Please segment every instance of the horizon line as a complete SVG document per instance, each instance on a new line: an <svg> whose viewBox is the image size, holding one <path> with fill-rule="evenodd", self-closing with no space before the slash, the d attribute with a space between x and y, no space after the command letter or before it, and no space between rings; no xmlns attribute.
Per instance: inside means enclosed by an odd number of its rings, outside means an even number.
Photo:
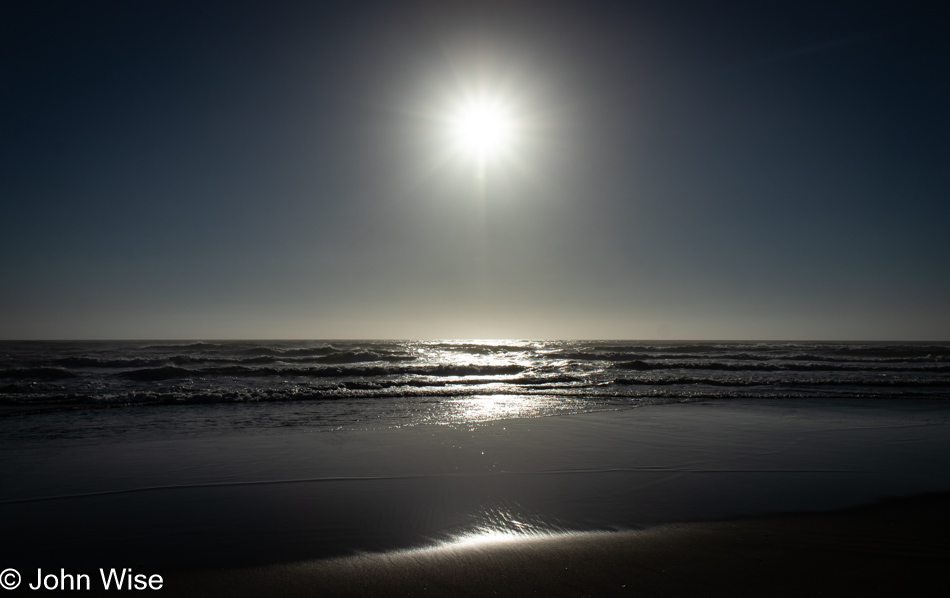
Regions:
<svg viewBox="0 0 950 598"><path fill-rule="evenodd" d="M395 337L365 338L181 338L143 338L20 338L0 339L0 343L35 342L125 342L197 343L258 342L344 342L348 343L361 342L531 342L611 342L654 343L937 343L941 344L950 343L950 339L938 340L912 339L763 339L683 338L672 339L644 338L574 338L466 337L399 338Z"/></svg>

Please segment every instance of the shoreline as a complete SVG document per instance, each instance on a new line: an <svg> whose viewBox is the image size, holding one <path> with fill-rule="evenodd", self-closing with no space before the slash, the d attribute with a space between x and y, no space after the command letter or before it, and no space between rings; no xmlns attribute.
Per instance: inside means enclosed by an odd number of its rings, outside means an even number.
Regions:
<svg viewBox="0 0 950 598"><path fill-rule="evenodd" d="M465 595L464 583L491 590L499 579L525 578L543 594L558 595L535 570L556 579L554 564L590 560L591 571L563 581L576 589L621 568L602 548L659 565L647 552L667 550L675 537L686 552L668 552L666 560L716 559L764 534L784 534L790 546L802 539L783 521L808 521L826 557L852 550L841 534L880 543L872 526L831 534L856 519L840 509L900 496L915 496L918 511L930 495L948 510L950 487L950 413L939 403L823 400L681 403L553 417L500 420L463 426L427 425L403 428L311 433L85 440L10 445L0 508L8 541L0 550L0 564L26 572L131 567L138 573L167 573L179 593L198 586L213 594L210 584L235 584L234 591L287 581L292 587L322 585L345 596L357 580L380 578L378 586L355 594L385 594L393 579L426 580L439 571L454 570L450 595ZM542 537L475 550L407 550L485 530ZM895 558L900 546L933 544L934 530L895 506L882 522L912 521L883 551ZM781 550L761 543L745 554ZM610 595L616 588L596 585L595 595ZM54 501L29 500L54 494L70 494ZM802 567L823 570L821 562L803 561ZM696 543L720 547L704 551L688 547ZM661 592L662 583L640 593ZM939 529L950 537L944 516ZM863 567L855 556L847 567ZM833 513L822 527L822 512ZM740 566L724 561L722 570ZM781 558L800 558L793 550Z"/></svg>
<svg viewBox="0 0 950 598"><path fill-rule="evenodd" d="M271 595L282 596L522 596L526 595L561 596L799 596L805 594L872 596L915 595L943 583L950 560L950 492L889 500L870 505L839 510L663 525L637 531L587 532L359 555L353 557L261 567L170 572L163 592L172 596L196 596L220 593L235 596Z"/></svg>

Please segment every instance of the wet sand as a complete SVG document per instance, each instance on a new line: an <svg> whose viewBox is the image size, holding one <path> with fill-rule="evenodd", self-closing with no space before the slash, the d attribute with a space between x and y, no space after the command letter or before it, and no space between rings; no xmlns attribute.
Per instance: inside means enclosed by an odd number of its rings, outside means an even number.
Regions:
<svg viewBox="0 0 950 598"><path fill-rule="evenodd" d="M651 406L628 411L488 422L470 426L423 425L398 429L345 430L337 432L91 440L74 438L4 441L0 518L6 539L0 546L0 565L24 571L121 567L166 577L162 595L464 596L503 595L801 595L863 595L917 594L946 570L950 481L950 413L941 401L750 400ZM471 543L486 534L513 534L517 541ZM912 496L916 499L881 504L881 500ZM144 411L141 417L159 417L162 410ZM216 407L217 417L228 416L227 408Z"/></svg>
<svg viewBox="0 0 950 598"><path fill-rule="evenodd" d="M569 534L517 540L494 540L387 554L367 554L349 558L255 568L217 570L170 574L162 594L170 596L532 596L873 596L924 595L944 587L950 566L950 494L889 501L869 507L839 511L660 526L640 531Z"/></svg>

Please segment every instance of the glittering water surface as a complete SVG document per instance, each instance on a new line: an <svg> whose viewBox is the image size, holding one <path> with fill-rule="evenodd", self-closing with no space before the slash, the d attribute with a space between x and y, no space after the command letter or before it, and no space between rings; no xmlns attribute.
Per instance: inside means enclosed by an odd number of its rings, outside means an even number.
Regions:
<svg viewBox="0 0 950 598"><path fill-rule="evenodd" d="M947 398L950 394L950 343L743 343L520 340L516 341L104 342L9 342L0 344L0 414L10 417L43 411L45 434L55 429L59 435L122 435L127 428L121 422L186 433L228 428L275 430L301 426L323 428L385 427L435 423L464 425L475 422L625 408L646 404L714 398ZM92 411L116 407L108 425ZM29 435L28 426L13 430ZM141 409L150 410L145 423Z"/></svg>

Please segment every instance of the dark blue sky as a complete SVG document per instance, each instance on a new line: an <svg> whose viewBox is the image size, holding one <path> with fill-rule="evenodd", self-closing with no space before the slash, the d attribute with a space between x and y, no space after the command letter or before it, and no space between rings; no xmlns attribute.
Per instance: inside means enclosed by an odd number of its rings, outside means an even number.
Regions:
<svg viewBox="0 0 950 598"><path fill-rule="evenodd" d="M409 338L464 337L800 339L950 339L950 30L941 14L901 2L28 2L5 2L0 10L0 140L0 338ZM489 163L480 182L475 161L453 153L444 121L461 99L475 91L504 97L519 128L509 155Z"/></svg>

